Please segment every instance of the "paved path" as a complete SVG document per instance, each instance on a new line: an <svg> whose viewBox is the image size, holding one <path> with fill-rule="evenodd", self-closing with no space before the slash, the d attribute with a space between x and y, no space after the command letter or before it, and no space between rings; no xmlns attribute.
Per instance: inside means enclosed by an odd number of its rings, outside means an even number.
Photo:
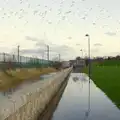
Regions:
<svg viewBox="0 0 120 120"><path fill-rule="evenodd" d="M90 100L89 102L88 96L89 96L88 87L88 77L82 74L78 73L72 73L68 82L68 84L58 105L51 119L48 120L120 120L120 112L119 110L108 98L99 88L97 88L95 84L91 81L91 89ZM89 108L89 104L90 102L90 109L87 108ZM49 111L48 112L49 114ZM46 114L47 116L47 113Z"/></svg>

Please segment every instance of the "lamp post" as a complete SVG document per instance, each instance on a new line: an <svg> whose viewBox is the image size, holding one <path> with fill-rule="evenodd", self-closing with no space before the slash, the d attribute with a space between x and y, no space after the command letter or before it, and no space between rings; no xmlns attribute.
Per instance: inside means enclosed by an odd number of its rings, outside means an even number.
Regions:
<svg viewBox="0 0 120 120"><path fill-rule="evenodd" d="M42 57L42 69L44 65L44 52L43 50Z"/></svg>
<svg viewBox="0 0 120 120"><path fill-rule="evenodd" d="M62 55L58 54L59 58L59 63L61 59L61 56Z"/></svg>
<svg viewBox="0 0 120 120"><path fill-rule="evenodd" d="M47 59L49 63L49 45L47 45Z"/></svg>
<svg viewBox="0 0 120 120"><path fill-rule="evenodd" d="M90 55L90 38L89 34L84 35L88 38L88 53L89 65L89 77L90 79L91 72L91 68ZM89 81L90 83L90 80Z"/></svg>
<svg viewBox="0 0 120 120"><path fill-rule="evenodd" d="M18 62L17 60L18 64L20 62L19 57L20 59L19 54L19 50L20 46L18 44L17 48L18 46Z"/></svg>
<svg viewBox="0 0 120 120"><path fill-rule="evenodd" d="M45 44L44 45L46 46L47 50L46 49L47 55L48 66L49 66L49 62L50 58L49 59L50 55L49 45Z"/></svg>
<svg viewBox="0 0 120 120"><path fill-rule="evenodd" d="M88 113L86 114L89 114L90 110L90 80L91 72L91 68L90 55L90 35L88 34L84 35L88 38L88 53L89 65L89 85L88 89L89 89L88 102Z"/></svg>
<svg viewBox="0 0 120 120"><path fill-rule="evenodd" d="M83 57L83 50L82 49L80 50L82 54L82 59Z"/></svg>

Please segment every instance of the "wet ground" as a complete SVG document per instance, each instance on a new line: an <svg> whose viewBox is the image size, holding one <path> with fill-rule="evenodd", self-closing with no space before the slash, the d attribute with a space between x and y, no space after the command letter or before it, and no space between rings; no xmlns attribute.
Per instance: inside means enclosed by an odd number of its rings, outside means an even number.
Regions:
<svg viewBox="0 0 120 120"><path fill-rule="evenodd" d="M9 97L17 91L21 89L27 87L25 86L30 86L35 83L39 81L39 80L43 81L41 80L46 80L51 79L55 74L56 76L56 72L52 72L54 73L45 74L38 77L36 78L38 79L34 80L27 81L18 86L14 88L10 88L9 90L5 91L2 92L1 90L0 95L0 100L3 101L5 101L3 100Z"/></svg>
<svg viewBox="0 0 120 120"><path fill-rule="evenodd" d="M61 98L60 97L59 95L55 97L55 99L59 99L58 102L59 103L53 102L51 104L52 107L49 107L45 113L44 116L48 116L49 114L49 117L45 118L46 117L41 117L43 118L38 120L120 120L120 111L99 88L97 88L95 84L91 81L90 84L90 95L89 92L89 82L88 78L85 74L77 73L71 73L68 83L65 89Z"/></svg>

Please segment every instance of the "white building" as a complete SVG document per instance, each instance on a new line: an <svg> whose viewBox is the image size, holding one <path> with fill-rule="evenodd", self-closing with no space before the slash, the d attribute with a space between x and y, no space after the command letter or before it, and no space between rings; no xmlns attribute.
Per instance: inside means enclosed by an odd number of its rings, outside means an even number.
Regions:
<svg viewBox="0 0 120 120"><path fill-rule="evenodd" d="M76 66L84 66L85 64L85 60L81 59L80 60L76 60Z"/></svg>
<svg viewBox="0 0 120 120"><path fill-rule="evenodd" d="M65 68L71 67L70 66L70 62L68 61L63 61L62 63L62 67Z"/></svg>

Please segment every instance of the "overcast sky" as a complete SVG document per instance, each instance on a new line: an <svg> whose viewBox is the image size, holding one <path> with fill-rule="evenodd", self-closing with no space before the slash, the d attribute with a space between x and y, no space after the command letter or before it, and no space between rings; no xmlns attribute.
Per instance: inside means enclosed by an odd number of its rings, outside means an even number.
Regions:
<svg viewBox="0 0 120 120"><path fill-rule="evenodd" d="M92 56L116 55L120 53L120 9L119 4L120 6L120 0L0 0L0 52L16 53L17 45L20 45L21 56L22 55L36 56L41 57L46 48L45 44L50 44L50 52L51 58L58 55L60 53L62 59L73 59L77 56L82 56L80 49L84 49L84 55L87 54L87 39L85 36L86 32L90 35L91 41L91 52Z"/></svg>

